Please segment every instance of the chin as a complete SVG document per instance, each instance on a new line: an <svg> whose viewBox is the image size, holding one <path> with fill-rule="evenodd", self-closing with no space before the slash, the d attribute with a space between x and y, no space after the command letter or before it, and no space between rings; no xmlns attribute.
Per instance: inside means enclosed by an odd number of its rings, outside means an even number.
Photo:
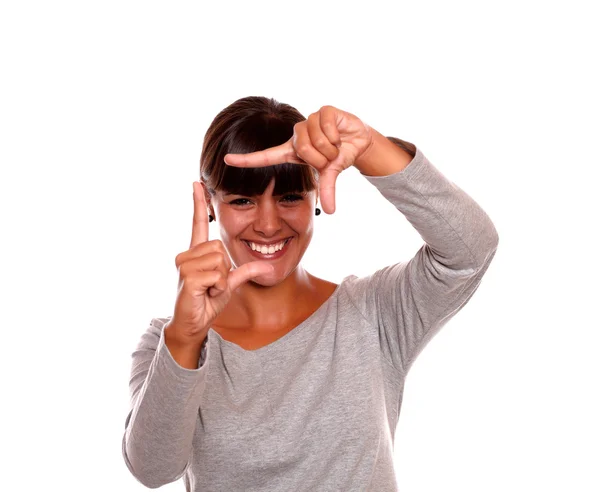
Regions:
<svg viewBox="0 0 600 492"><path fill-rule="evenodd" d="M261 275L248 280L248 283L264 287L272 287L279 284L285 280L295 268L290 271L281 274L278 269L273 273Z"/></svg>
<svg viewBox="0 0 600 492"><path fill-rule="evenodd" d="M248 283L263 287L272 287L280 283L282 279L280 279L277 275L273 274L274 275L262 275L249 280Z"/></svg>
<svg viewBox="0 0 600 492"><path fill-rule="evenodd" d="M248 283L251 283L257 286L266 287L271 287L278 284L279 282L280 281L274 279L272 280L260 280L263 276L261 277L255 277L255 278L248 281Z"/></svg>

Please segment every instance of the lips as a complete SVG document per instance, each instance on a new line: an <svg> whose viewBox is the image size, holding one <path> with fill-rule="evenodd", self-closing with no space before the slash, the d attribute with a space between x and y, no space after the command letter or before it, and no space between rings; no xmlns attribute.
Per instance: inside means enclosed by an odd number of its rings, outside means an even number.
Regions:
<svg viewBox="0 0 600 492"><path fill-rule="evenodd" d="M259 241L255 241L242 239L242 241L251 242L252 242L260 246L267 246L276 245L291 238L292 237L288 237L278 240L270 242L272 243L266 244L265 244Z"/></svg>
<svg viewBox="0 0 600 492"><path fill-rule="evenodd" d="M249 252L254 256L261 259L276 259L284 255L293 239L293 238L287 238L285 243L282 249L271 254L263 254L258 251L252 250L252 249L248 241L242 239L242 241L246 246Z"/></svg>

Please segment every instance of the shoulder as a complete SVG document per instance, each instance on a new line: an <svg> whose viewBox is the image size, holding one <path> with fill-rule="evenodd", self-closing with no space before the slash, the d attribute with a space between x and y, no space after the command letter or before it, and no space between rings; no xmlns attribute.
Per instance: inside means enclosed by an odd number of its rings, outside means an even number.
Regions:
<svg viewBox="0 0 600 492"><path fill-rule="evenodd" d="M156 318L152 318L146 330L142 335L137 345L136 350L156 350L164 327L171 318L170 316L164 318L160 317Z"/></svg>

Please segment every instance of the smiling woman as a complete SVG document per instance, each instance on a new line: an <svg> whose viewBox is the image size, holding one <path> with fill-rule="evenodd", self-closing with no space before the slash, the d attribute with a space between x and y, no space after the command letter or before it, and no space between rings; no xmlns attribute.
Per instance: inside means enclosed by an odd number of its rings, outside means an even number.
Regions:
<svg viewBox="0 0 600 492"><path fill-rule="evenodd" d="M206 203L209 222L217 220L222 243L233 266L237 268L254 260L263 260L273 266L272 273L251 279L236 290L227 306L212 323L212 328L240 344L239 333L245 330L258 332L270 327L281 333L282 327L294 328L300 315L303 320L315 310L314 303L322 303L337 285L311 275L299 264L313 237L313 216L321 214L317 204L319 196L319 172L309 165L283 161L276 164L250 168L230 166L224 161L227 154L249 154L278 146L293 138L296 125L306 122L306 118L293 107L269 98L253 96L237 100L225 108L214 118L205 135L200 161L200 180ZM300 298L313 299L302 307L294 306L291 301ZM225 326L238 326L236 331ZM268 291L255 286L270 287ZM278 306L277 310L270 309L270 305Z"/></svg>
<svg viewBox="0 0 600 492"><path fill-rule="evenodd" d="M123 457L134 477L153 489L183 477L187 491L224 490L397 491L392 448L407 372L426 344L472 297L497 250L498 237L492 221L471 197L447 178L414 145L382 135L354 115L329 105L305 118L294 108L267 98L249 97L234 102L218 114L205 135L200 164L201 183L194 183L194 212L190 248L175 257L180 276L174 314L152 320L133 355L131 379L131 406L123 439ZM299 264L312 238L318 198L327 214L335 213L335 179L352 165L414 226L425 242L413 258L387 266L365 277L349 274L338 285L311 275ZM209 215L215 218L221 239L209 241ZM321 256L336 255L345 246L342 239Z"/></svg>

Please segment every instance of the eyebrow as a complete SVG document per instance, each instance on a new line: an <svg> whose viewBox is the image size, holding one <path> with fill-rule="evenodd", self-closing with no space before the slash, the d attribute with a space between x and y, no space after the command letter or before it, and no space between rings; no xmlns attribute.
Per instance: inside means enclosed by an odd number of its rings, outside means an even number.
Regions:
<svg viewBox="0 0 600 492"><path fill-rule="evenodd" d="M225 192L223 192L223 196L239 195L240 196L258 196L257 194L253 195L245 195L241 193ZM301 194L306 194L306 192L300 192L290 191L279 195L272 195L275 196L282 196L290 194L298 194L303 195Z"/></svg>
<svg viewBox="0 0 600 492"><path fill-rule="evenodd" d="M257 195L249 195L241 193L225 192L223 192L223 196L230 196L234 195L245 196L259 196Z"/></svg>

